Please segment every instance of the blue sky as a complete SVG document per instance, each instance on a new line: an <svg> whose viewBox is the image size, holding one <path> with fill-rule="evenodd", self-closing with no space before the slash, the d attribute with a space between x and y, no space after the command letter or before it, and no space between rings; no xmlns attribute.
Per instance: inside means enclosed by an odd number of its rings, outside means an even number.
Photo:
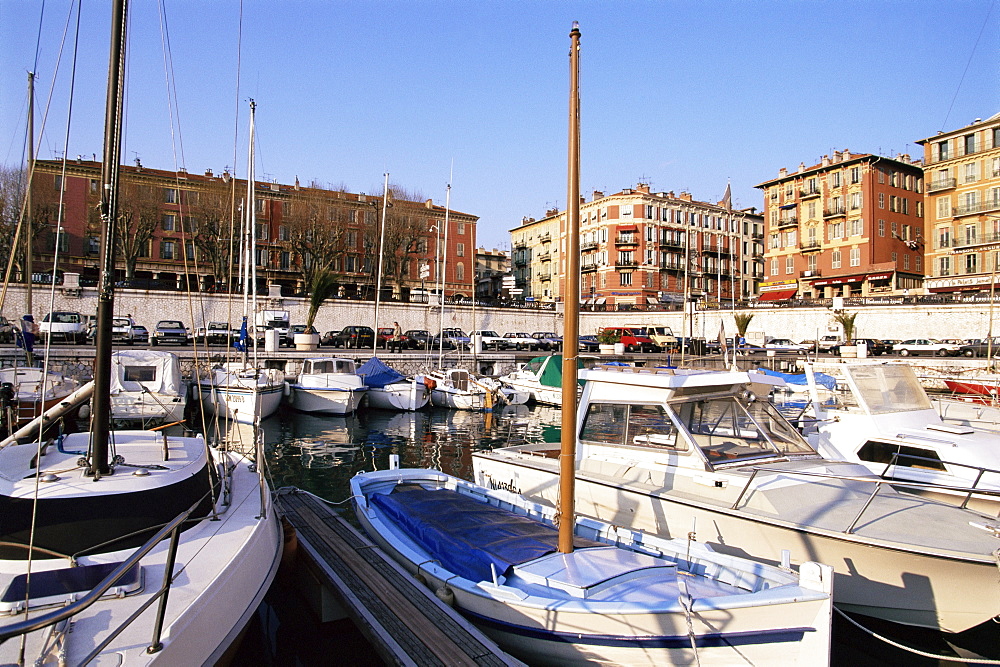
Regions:
<svg viewBox="0 0 1000 667"><path fill-rule="evenodd" d="M379 192L385 170L393 183L443 204L450 177L453 208L480 216L479 242L486 247L509 247L509 231L525 216L540 217L549 206L565 207L568 32L575 19L581 26L582 191L616 191L644 180L656 191L689 191L697 200L718 201L730 181L736 205L761 207L762 197L754 185L838 150L919 156L916 141L1000 112L1000 8L996 0L738 1L586 2L532 1L244 1L240 77L236 67L240 3L235 0L164 0L177 101L172 131L157 3L137 0L133 3L125 157L153 168L220 171L235 164L237 176L246 175L246 99L257 101L257 175L290 184L295 179L370 193ZM41 1L0 0L0 163L19 164L22 155L26 71L37 69L38 128L54 80L55 87L39 157L61 156L65 146L71 39L57 75L55 62L70 2L47 0L35 67ZM82 15L69 155L101 155L110 2L89 1Z"/></svg>

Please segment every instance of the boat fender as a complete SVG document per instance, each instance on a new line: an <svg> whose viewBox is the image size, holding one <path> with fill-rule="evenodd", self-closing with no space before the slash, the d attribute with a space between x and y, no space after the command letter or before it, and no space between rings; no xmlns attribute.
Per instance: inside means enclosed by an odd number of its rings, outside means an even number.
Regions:
<svg viewBox="0 0 1000 667"><path fill-rule="evenodd" d="M451 607L453 607L455 603L455 597L453 591L449 586L444 585L435 590L435 596L445 604Z"/></svg>
<svg viewBox="0 0 1000 667"><path fill-rule="evenodd" d="M494 375L494 365L486 363L488 364L483 364L480 368L480 374L490 376Z"/></svg>
<svg viewBox="0 0 1000 667"><path fill-rule="evenodd" d="M428 390L432 390L436 388L437 383L434 379L427 377L424 379L424 383Z"/></svg>
<svg viewBox="0 0 1000 667"><path fill-rule="evenodd" d="M78 413L78 417L82 419L89 419L91 412L90 404L86 403L80 407Z"/></svg>
<svg viewBox="0 0 1000 667"><path fill-rule="evenodd" d="M426 577L423 574L423 573L419 571L415 574L415 578L418 583L427 588L428 584Z"/></svg>
<svg viewBox="0 0 1000 667"><path fill-rule="evenodd" d="M289 383L288 382L284 382L282 392L284 397L289 397L291 393L291 387Z"/></svg>

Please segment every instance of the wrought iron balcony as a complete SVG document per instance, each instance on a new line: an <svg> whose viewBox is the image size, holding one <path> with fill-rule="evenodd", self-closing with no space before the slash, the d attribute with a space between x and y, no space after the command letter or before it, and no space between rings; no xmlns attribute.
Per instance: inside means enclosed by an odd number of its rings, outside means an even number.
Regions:
<svg viewBox="0 0 1000 667"><path fill-rule="evenodd" d="M950 189L955 187L957 182L955 178L943 178L930 182L927 186L927 193L930 193Z"/></svg>

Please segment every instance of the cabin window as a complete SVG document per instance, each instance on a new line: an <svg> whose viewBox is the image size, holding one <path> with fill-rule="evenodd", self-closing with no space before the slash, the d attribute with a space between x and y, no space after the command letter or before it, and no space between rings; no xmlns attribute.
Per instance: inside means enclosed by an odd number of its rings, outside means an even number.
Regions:
<svg viewBox="0 0 1000 667"><path fill-rule="evenodd" d="M151 366L124 366L123 373L123 380L135 382L151 382L156 380L156 368Z"/></svg>
<svg viewBox="0 0 1000 667"><path fill-rule="evenodd" d="M888 464L893 463L901 467L905 467L944 471L945 467L935 451L928 449L876 441L868 441L858 452L859 458L863 461ZM893 455L897 455L894 462Z"/></svg>
<svg viewBox="0 0 1000 667"><path fill-rule="evenodd" d="M590 405L580 435L580 440L620 445L625 444L634 446L678 449L686 449L686 443L678 440L675 426L662 406L658 405L627 405L594 403Z"/></svg>

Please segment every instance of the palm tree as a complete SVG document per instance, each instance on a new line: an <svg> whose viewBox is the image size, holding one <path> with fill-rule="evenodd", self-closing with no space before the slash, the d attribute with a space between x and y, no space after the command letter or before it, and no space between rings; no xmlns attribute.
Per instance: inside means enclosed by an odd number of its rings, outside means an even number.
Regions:
<svg viewBox="0 0 1000 667"><path fill-rule="evenodd" d="M748 327L754 316L754 313L734 313L735 324L737 329L738 337L745 338Z"/></svg>
<svg viewBox="0 0 1000 667"><path fill-rule="evenodd" d="M326 300L334 296L338 287L338 279L337 274L327 268L323 268L317 270L313 275L310 285L309 304L309 308L305 324L306 332L311 332L314 321L319 309Z"/></svg>
<svg viewBox="0 0 1000 667"><path fill-rule="evenodd" d="M850 346L853 342L855 326L855 321L858 313L850 313L841 311L837 313L833 319L842 326L844 330L845 344Z"/></svg>

